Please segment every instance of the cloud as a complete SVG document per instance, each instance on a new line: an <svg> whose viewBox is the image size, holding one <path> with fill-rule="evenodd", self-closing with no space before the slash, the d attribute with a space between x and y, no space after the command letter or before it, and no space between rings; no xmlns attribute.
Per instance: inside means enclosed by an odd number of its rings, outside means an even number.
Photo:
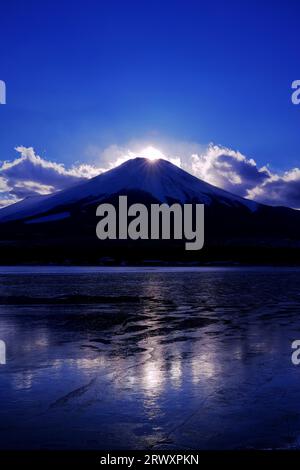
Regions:
<svg viewBox="0 0 300 470"><path fill-rule="evenodd" d="M68 169L61 163L52 162L42 158L34 152L32 147L27 148L19 145L15 150L21 155L12 161L4 161L0 166L0 208L29 196L49 194L71 186L87 178L93 177L99 173L99 169L90 165L84 164L75 165Z"/></svg>
<svg viewBox="0 0 300 470"><path fill-rule="evenodd" d="M283 205L300 209L300 168L294 168L282 173L272 171L268 165L259 167L253 158L247 156L236 150L213 144L206 145L190 142L167 141L156 144L150 141L136 141L121 146L112 145L103 150L95 146L89 146L85 154L99 164L76 163L68 169L64 164L50 161L38 156L32 148L20 147L15 148L19 155L15 160L3 162L0 166L0 208L29 196L48 194L64 189L81 181L95 176L120 164L129 159L139 157L164 158L200 178L214 185L241 196L271 205Z"/></svg>
<svg viewBox="0 0 300 470"><path fill-rule="evenodd" d="M295 168L285 172L282 176L275 174L271 175L269 179L265 181L262 185L258 185L248 192L248 197L257 201L260 202L271 205L282 205L300 209L300 168Z"/></svg>
<svg viewBox="0 0 300 470"><path fill-rule="evenodd" d="M294 168L280 174L271 171L269 166L258 167L254 159L248 158L239 152L220 146L210 144L204 152L200 154L194 154L186 161L185 168L196 176L203 179L212 184L243 197L257 201L266 204L276 206L286 206L298 209L300 206L300 168Z"/></svg>
<svg viewBox="0 0 300 470"><path fill-rule="evenodd" d="M269 178L270 173L267 167L258 168L256 162L252 159L248 158L239 152L221 146L210 144L205 151L199 154L192 154L184 166L198 177L205 180L210 183L224 189L238 194L242 196L247 196L247 192L254 187L261 184Z"/></svg>

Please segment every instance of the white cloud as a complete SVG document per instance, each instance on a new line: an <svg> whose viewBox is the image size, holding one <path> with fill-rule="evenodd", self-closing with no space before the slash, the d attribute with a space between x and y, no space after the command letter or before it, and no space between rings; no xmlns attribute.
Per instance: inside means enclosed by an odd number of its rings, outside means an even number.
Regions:
<svg viewBox="0 0 300 470"><path fill-rule="evenodd" d="M68 187L76 183L99 174L99 169L91 165L85 164L74 165L70 168L66 168L64 164L54 162L44 159L35 153L32 147L27 148L19 145L15 150L21 155L12 161L5 161L0 164L0 208L18 201L26 197L39 194L40 195L48 194Z"/></svg>
<svg viewBox="0 0 300 470"><path fill-rule="evenodd" d="M0 209L7 206L12 204L18 202L20 199L11 194L6 194L8 195L3 195L3 197L0 197Z"/></svg>
<svg viewBox="0 0 300 470"><path fill-rule="evenodd" d="M285 172L281 175L275 174L271 174L269 179L259 186L259 185L248 191L248 197L251 199L255 199L256 201L271 205L280 205L287 206L299 209L300 207L300 168L294 168Z"/></svg>

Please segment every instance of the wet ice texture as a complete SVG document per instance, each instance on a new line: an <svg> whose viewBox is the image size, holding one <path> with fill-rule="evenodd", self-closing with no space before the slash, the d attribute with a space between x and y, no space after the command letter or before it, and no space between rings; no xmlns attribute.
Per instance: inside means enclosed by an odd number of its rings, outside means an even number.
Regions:
<svg viewBox="0 0 300 470"><path fill-rule="evenodd" d="M300 425L300 368L291 363L291 341L300 338L300 271L296 269L211 269L186 272L147 271L135 272L83 270L36 274L0 273L0 338L7 343L7 366L0 366L0 448L176 449L276 448L297 447Z"/></svg>

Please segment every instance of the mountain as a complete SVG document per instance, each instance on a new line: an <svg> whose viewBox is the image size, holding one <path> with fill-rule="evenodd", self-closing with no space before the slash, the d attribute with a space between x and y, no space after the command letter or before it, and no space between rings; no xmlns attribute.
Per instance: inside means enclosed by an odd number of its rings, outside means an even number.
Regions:
<svg viewBox="0 0 300 470"><path fill-rule="evenodd" d="M127 161L118 167L103 173L85 182L51 195L28 198L20 202L0 210L0 263L37 262L86 262L97 263L107 257L116 262L143 262L147 259L166 259L173 261L203 261L282 262L298 262L300 242L300 212L288 208L267 206L237 196L209 184L193 176L169 162L161 159L152 161L144 158L138 158ZM116 203L119 195L127 195L129 204L140 201L146 205L153 203L205 203L205 248L199 252L189 253L185 252L181 241L110 241L104 242L97 239L95 232L97 221L96 208L100 203L109 202Z"/></svg>
<svg viewBox="0 0 300 470"><path fill-rule="evenodd" d="M162 159L152 161L145 158L136 158L125 162L118 167L103 173L85 182L51 195L29 198L0 210L0 222L24 219L34 221L33 217L51 213L53 218L55 213L59 217L61 208L78 204L85 205L93 203L99 203L116 193L126 194L130 191L141 191L150 195L161 203L175 201L183 204L195 201L210 205L214 201L231 206L244 206L256 211L258 204L227 192L202 181L169 162ZM67 217L66 212L63 213Z"/></svg>

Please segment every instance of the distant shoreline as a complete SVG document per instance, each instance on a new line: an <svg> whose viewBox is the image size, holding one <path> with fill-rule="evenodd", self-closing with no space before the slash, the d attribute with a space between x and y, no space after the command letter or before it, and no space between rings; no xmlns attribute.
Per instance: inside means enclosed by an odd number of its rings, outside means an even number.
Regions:
<svg viewBox="0 0 300 470"><path fill-rule="evenodd" d="M190 273L234 271L238 272L241 271L257 271L268 272L276 270L293 271L300 271L300 266L266 265L243 265L235 266L231 265L225 266L180 266L82 266L44 265L7 265L5 266L0 266L0 275L7 274L88 274L99 273L114 274L147 273Z"/></svg>

